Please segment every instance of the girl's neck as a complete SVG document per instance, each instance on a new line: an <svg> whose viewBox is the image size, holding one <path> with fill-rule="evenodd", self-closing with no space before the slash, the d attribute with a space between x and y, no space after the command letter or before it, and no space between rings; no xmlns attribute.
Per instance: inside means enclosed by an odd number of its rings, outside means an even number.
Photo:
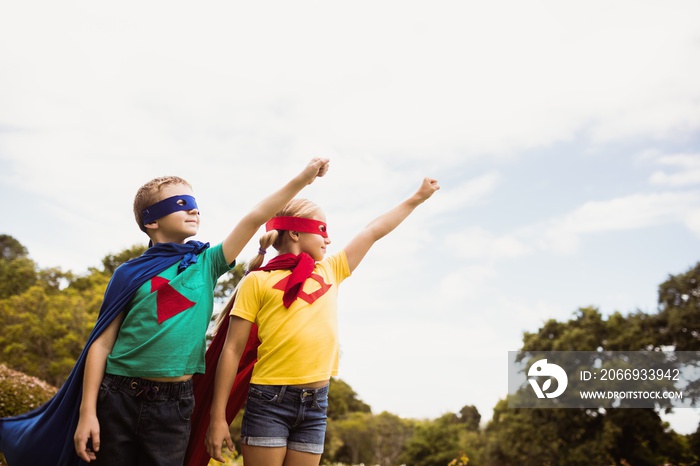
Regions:
<svg viewBox="0 0 700 466"><path fill-rule="evenodd" d="M278 255L289 254L298 255L302 253L301 249L297 247L286 247L279 249L277 252Z"/></svg>

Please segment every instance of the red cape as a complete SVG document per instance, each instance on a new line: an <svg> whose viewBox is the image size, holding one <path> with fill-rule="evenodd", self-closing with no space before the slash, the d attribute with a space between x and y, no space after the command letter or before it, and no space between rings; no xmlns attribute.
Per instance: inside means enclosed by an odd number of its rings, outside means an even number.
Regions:
<svg viewBox="0 0 700 466"><path fill-rule="evenodd" d="M185 459L185 466L206 466L211 458L205 448L205 437L210 423L210 409L212 400L216 370L220 354L226 339L230 318L225 318L206 352L206 372L202 374L196 374L193 378L195 402L195 408L191 420L191 435ZM253 325L246 347L240 361L237 375L233 385L227 406L226 413L227 422L231 424L247 399L249 385L254 365L257 360L257 348L259 344L257 333L257 326ZM233 304L233 298L223 311L225 315L229 314Z"/></svg>
<svg viewBox="0 0 700 466"><path fill-rule="evenodd" d="M205 448L205 437L210 421L210 412L216 371L221 351L225 342L230 318L225 318L206 352L206 373L193 376L195 403L195 408L192 416L190 440L185 459L185 466L206 466L211 458ZM240 361L237 374L229 398L226 411L226 420L230 425L246 401L254 364L257 360L257 349L260 344L257 333L257 327L254 323L249 338ZM315 262L308 254L302 253L298 255L284 254L271 259L266 266L256 269L266 271L288 269L293 271L282 301L288 309L302 288L304 282L313 271ZM233 306L235 294L222 312L228 316Z"/></svg>

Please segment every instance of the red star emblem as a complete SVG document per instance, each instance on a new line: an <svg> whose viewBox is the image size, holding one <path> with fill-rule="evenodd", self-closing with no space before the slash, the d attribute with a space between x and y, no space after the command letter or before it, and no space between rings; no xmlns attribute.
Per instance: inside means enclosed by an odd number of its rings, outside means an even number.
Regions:
<svg viewBox="0 0 700 466"><path fill-rule="evenodd" d="M307 293L302 289L297 296L310 304L317 300L327 292L331 288L331 284L326 284L322 276L312 273L309 278L312 279L318 283L320 287L315 291L311 293ZM274 285L273 288L284 292L286 288L286 285L291 275L287 275L287 276Z"/></svg>
<svg viewBox="0 0 700 466"><path fill-rule="evenodd" d="M169 280L159 276L154 276L151 281L151 292L157 292L157 309L158 323L160 324L172 317L190 308L196 304L188 299L177 291L169 284Z"/></svg>

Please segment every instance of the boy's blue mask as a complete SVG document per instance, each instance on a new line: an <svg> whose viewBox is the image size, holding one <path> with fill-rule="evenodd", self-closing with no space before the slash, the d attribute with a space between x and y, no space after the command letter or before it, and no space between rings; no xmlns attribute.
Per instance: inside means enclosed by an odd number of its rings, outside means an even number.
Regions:
<svg viewBox="0 0 700 466"><path fill-rule="evenodd" d="M185 210L199 209L194 197L189 195L176 195L158 202L150 206L142 211L143 221L144 226L172 213Z"/></svg>

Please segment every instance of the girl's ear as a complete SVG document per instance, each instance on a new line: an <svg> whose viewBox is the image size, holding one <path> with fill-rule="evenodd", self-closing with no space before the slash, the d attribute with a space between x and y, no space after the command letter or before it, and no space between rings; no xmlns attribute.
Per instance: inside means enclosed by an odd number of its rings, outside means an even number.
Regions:
<svg viewBox="0 0 700 466"><path fill-rule="evenodd" d="M295 231L287 231L287 233L290 239L294 242L298 242L300 237L300 236L299 232Z"/></svg>

